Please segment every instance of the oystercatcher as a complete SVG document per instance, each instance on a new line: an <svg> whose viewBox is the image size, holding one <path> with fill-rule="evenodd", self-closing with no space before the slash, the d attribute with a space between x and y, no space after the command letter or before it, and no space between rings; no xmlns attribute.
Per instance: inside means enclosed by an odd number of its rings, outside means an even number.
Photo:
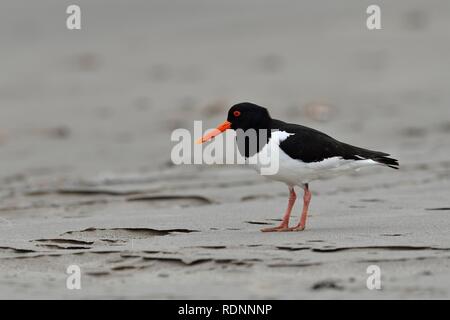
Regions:
<svg viewBox="0 0 450 320"><path fill-rule="evenodd" d="M271 179L283 182L289 187L289 198L288 205L280 225L275 227L262 229L263 232L284 231L301 231L305 229L311 194L309 187L310 182L317 179L331 177L370 166L381 165L395 169L399 169L399 162L388 154L383 152L374 151L354 146L341 142L317 130L300 125L283 122L272 118L266 108L247 102L234 105L229 110L227 120L215 129L201 138L197 143L202 143L210 140L219 134L229 129L237 130L237 134L244 133L251 128L257 131L267 129L267 138L260 142L255 151L259 152L268 146L278 148L279 162L278 172L266 176ZM294 186L298 186L304 189L303 206L300 222L295 227L289 227L289 220L296 197ZM242 148L238 145L240 153L247 158L254 156L248 153L248 146Z"/></svg>

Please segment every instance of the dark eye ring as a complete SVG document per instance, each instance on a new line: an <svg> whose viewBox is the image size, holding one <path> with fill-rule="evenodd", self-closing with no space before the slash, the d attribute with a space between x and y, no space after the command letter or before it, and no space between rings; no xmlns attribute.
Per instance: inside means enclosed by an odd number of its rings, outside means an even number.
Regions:
<svg viewBox="0 0 450 320"><path fill-rule="evenodd" d="M239 117L241 114L241 112L239 111L234 111L233 114L235 117Z"/></svg>

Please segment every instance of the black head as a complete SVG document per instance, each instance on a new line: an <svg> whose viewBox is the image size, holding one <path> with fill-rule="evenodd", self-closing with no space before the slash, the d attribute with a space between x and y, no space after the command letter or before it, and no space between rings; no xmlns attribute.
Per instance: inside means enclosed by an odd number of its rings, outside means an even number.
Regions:
<svg viewBox="0 0 450 320"><path fill-rule="evenodd" d="M227 121L221 124L215 129L206 134L197 141L197 143L203 143L210 140L228 129L240 130L246 131L249 129L254 129L258 133L260 129L270 129L271 118L266 108L250 103L246 102L237 104L231 107L228 113ZM270 137L270 130L268 135Z"/></svg>
<svg viewBox="0 0 450 320"><path fill-rule="evenodd" d="M270 125L271 118L267 109L252 103L245 102L243 103L236 104L230 108L228 114L227 121L231 123L231 129L235 130L240 129L244 130L253 129L257 130L260 129L268 129Z"/></svg>

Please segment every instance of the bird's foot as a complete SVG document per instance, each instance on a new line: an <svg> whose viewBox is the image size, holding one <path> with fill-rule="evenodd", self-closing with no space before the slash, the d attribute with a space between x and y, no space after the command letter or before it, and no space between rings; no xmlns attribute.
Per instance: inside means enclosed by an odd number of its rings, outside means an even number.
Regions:
<svg viewBox="0 0 450 320"><path fill-rule="evenodd" d="M288 227L288 225L280 224L282 225L280 225L276 227L266 228L260 230L263 232L278 232L287 231Z"/></svg>
<svg viewBox="0 0 450 320"><path fill-rule="evenodd" d="M297 226L289 228L286 229L289 229L285 231L303 231L305 228L305 226L301 225L297 225Z"/></svg>

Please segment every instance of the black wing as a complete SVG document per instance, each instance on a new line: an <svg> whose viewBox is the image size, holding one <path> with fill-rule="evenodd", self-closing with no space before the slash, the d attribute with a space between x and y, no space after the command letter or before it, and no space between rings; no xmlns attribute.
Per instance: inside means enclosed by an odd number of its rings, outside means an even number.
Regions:
<svg viewBox="0 0 450 320"><path fill-rule="evenodd" d="M294 133L285 140L280 143L280 148L288 155L292 158L308 163L321 161L327 158L336 157L336 156L351 160L370 159L398 170L399 165L398 160L389 157L389 154L382 152L365 149L343 143L317 130L299 125L286 123L278 120L272 120L272 129Z"/></svg>

